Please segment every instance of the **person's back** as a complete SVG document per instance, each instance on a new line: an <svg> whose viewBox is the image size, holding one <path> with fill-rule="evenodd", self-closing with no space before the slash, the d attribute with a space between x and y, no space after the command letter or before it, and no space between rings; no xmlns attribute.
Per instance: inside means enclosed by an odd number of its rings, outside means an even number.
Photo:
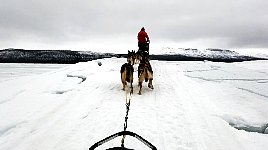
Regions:
<svg viewBox="0 0 268 150"><path fill-rule="evenodd" d="M143 30L141 30L138 34L138 42L141 43L146 43L147 41L148 40L149 40L148 34Z"/></svg>
<svg viewBox="0 0 268 150"><path fill-rule="evenodd" d="M146 51L150 52L149 51L149 46L147 42L149 42L149 37L147 33L145 31L144 26L138 34L138 44L139 50Z"/></svg>

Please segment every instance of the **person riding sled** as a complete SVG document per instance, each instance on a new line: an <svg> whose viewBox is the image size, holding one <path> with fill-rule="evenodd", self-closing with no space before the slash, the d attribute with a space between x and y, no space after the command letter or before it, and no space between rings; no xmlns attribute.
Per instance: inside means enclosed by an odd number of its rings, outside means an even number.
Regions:
<svg viewBox="0 0 268 150"><path fill-rule="evenodd" d="M143 27L142 27L140 32L139 32L137 37L138 39L138 44L139 50L137 50L143 52L147 51L149 54L149 44L150 42L148 34L145 32L145 28Z"/></svg>

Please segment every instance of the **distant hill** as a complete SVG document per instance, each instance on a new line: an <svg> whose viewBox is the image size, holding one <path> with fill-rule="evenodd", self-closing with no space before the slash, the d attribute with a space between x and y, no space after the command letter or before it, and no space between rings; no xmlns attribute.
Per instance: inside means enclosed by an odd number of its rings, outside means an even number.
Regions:
<svg viewBox="0 0 268 150"><path fill-rule="evenodd" d="M79 62L92 61L90 60L96 59L112 57L115 55L106 53L105 54L90 52L83 52L67 50L33 50L13 49L6 49L0 51L0 63L52 63L67 64L71 64Z"/></svg>
<svg viewBox="0 0 268 150"><path fill-rule="evenodd" d="M127 54L100 53L93 52L89 51L82 51L60 50L35 50L13 49L5 49L0 51L0 63L51 63L68 64L72 64L80 62L84 62L93 60L97 59L115 57L119 58L120 57L127 57ZM200 51L196 49L180 49L166 48L165 50L166 54L150 55L150 59L155 60L179 61L201 61L208 60L206 61L225 62L237 62L255 60L267 60L267 58L240 55L239 53L232 51L228 50L214 49L208 49L204 51Z"/></svg>

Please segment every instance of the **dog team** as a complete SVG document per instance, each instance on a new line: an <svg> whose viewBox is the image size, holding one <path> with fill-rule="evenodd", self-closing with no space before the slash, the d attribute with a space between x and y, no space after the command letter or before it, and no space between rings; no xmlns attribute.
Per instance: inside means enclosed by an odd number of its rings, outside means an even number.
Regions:
<svg viewBox="0 0 268 150"><path fill-rule="evenodd" d="M138 43L139 49L137 52L128 50L127 61L127 63L123 64L120 71L121 75L121 81L123 85L122 91L126 89L127 83L130 83L130 87L131 91L129 92L133 93L133 76L134 70L133 65L139 63L138 70L138 84L139 90L138 94L141 95L141 93L142 85L143 81L148 82L148 86L150 89L154 89L153 86L152 82L153 78L153 71L150 63L149 56L149 46L150 40L149 42L149 37L145 31L144 26L138 34Z"/></svg>

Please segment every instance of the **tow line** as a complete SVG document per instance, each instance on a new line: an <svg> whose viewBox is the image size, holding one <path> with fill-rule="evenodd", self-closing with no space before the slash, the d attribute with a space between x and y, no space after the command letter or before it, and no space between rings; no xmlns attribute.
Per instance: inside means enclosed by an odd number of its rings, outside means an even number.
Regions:
<svg viewBox="0 0 268 150"><path fill-rule="evenodd" d="M129 149L124 146L124 143L126 135L128 135L134 137L147 146L151 149L153 150L157 150L157 148L149 142L143 138L139 135L130 131L126 131L127 127L128 114L130 109L130 102L132 98L133 92L133 90L130 90L129 94L130 96L128 99L128 93L126 89L126 113L124 125L124 130L122 131L109 136L96 143L89 148L89 150L93 150L99 146L114 139L115 138L121 136L123 136L121 142L121 147L115 147L106 149L109 150L132 150L134 149Z"/></svg>

